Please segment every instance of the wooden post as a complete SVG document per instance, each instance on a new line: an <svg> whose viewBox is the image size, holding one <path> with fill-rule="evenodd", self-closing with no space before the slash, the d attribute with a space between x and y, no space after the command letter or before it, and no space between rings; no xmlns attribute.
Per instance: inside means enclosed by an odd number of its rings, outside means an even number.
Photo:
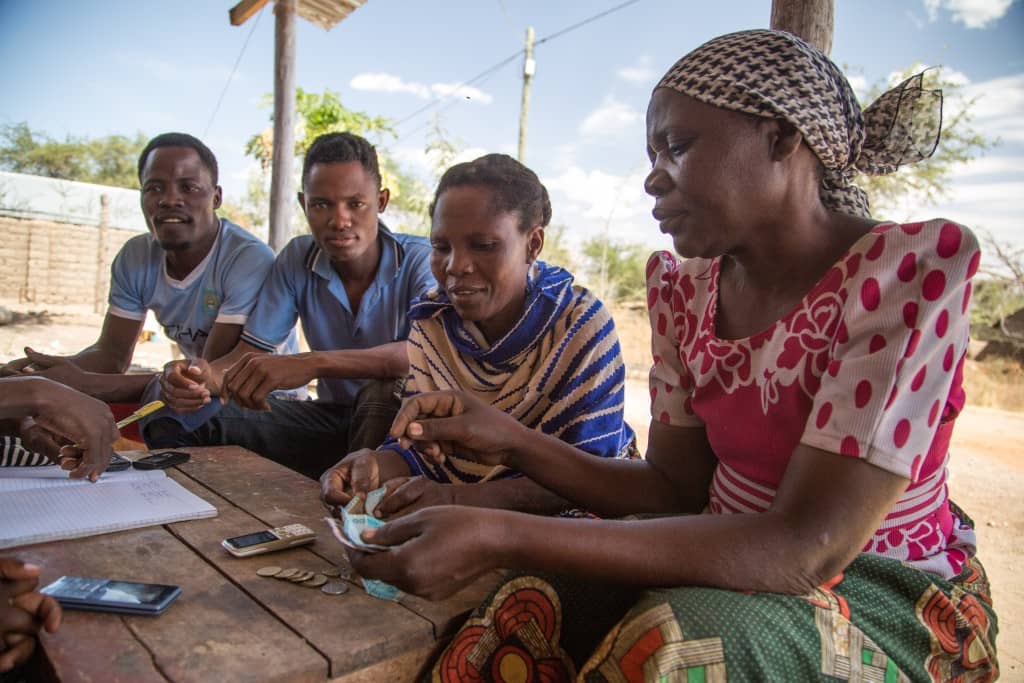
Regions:
<svg viewBox="0 0 1024 683"><path fill-rule="evenodd" d="M274 252L279 252L286 244L290 236L290 219L295 196L293 179L294 153L295 86L295 38L296 0L277 0L275 7L275 67L274 90L274 132L272 154L272 170L269 227L269 243Z"/></svg>
<svg viewBox="0 0 1024 683"><path fill-rule="evenodd" d="M34 232L33 225L34 221L28 221L28 232L26 241L24 281L23 287L19 288L19 303L23 303L27 302L31 303L35 301L35 294L33 274L34 255L33 250L34 245L33 242Z"/></svg>
<svg viewBox="0 0 1024 683"><path fill-rule="evenodd" d="M110 222L110 197L105 193L100 195L100 213L97 240L97 257L94 290L93 308L95 313L101 313L104 309L107 288L104 276L106 261L106 251L107 235Z"/></svg>
<svg viewBox="0 0 1024 683"><path fill-rule="evenodd" d="M772 29L785 30L798 36L819 49L827 55L831 54L834 20L834 0L772 0L771 18L770 25Z"/></svg>
<svg viewBox="0 0 1024 683"><path fill-rule="evenodd" d="M523 73L523 83L520 118L518 148L518 162L525 164L525 156L527 121L530 92L530 84L535 71L536 64L533 58L534 36L535 36L533 26L527 28L526 36L525 57Z"/></svg>

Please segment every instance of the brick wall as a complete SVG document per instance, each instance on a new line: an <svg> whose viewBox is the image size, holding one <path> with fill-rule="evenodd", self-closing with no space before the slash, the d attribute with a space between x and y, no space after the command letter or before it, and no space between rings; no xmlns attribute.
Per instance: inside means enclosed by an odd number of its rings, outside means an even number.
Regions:
<svg viewBox="0 0 1024 683"><path fill-rule="evenodd" d="M105 311L111 262L125 241L139 232L134 230L0 216L0 298L10 298L24 303L47 304L91 304L96 312Z"/></svg>

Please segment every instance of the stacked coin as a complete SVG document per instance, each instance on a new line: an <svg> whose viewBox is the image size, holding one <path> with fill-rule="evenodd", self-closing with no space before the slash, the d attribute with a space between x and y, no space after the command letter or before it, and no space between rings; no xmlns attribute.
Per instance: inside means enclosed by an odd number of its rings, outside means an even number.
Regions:
<svg viewBox="0 0 1024 683"><path fill-rule="evenodd" d="M316 572L294 568L283 568L275 566L266 566L257 570L257 574L262 577L279 579L313 588L320 588L323 593L331 595L340 595L348 591L348 585L340 581L331 581L328 577L350 578L350 572L346 569L332 567Z"/></svg>

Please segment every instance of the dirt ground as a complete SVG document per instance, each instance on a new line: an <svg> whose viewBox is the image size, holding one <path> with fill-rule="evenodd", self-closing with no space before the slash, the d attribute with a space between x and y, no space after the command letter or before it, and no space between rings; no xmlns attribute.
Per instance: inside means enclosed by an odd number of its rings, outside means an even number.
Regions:
<svg viewBox="0 0 1024 683"><path fill-rule="evenodd" d="M974 406L969 406L959 418L953 440L950 486L952 498L976 521L981 556L993 587L994 602L1000 618L998 645L1003 681L1024 681L1024 581L1016 574L1024 555L1024 413ZM102 316L82 307L46 306L46 315L40 315L42 308L0 300L0 305L17 313L21 322L0 326L0 362L20 356L26 343L45 353L66 354L79 350L96 339ZM627 417L645 443L649 418L647 388L642 378L643 356L647 348L645 322L632 311L616 311L615 315L631 375L627 388ZM171 357L170 345L156 334L155 339L138 344L133 365L143 368L158 368ZM1006 387L1007 392L1020 391L1020 385L1015 377Z"/></svg>

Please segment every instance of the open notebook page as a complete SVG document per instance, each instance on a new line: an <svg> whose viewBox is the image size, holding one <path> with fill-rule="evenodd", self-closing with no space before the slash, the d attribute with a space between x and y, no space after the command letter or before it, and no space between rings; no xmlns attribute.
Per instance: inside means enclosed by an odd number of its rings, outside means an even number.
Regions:
<svg viewBox="0 0 1024 683"><path fill-rule="evenodd" d="M0 548L4 548L53 540L72 538L179 521L215 516L218 512L212 505L187 490L160 470L144 472L129 471L115 473L95 484L75 480L35 478L0 478ZM52 485L3 489L4 485L17 481L51 482Z"/></svg>

